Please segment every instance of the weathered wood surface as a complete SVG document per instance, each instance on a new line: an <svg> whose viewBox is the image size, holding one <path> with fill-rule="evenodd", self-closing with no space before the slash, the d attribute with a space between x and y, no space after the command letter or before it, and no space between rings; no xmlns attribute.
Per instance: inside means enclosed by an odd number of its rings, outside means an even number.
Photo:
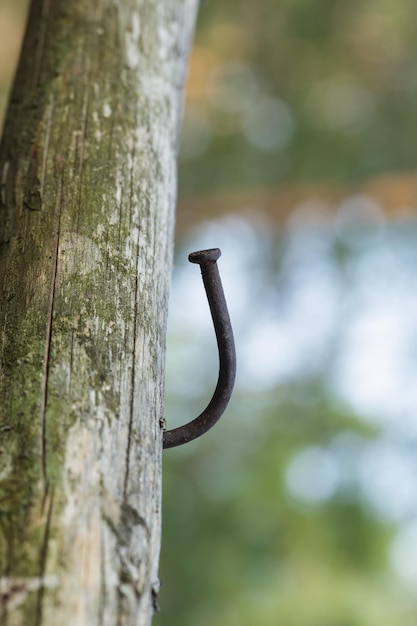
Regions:
<svg viewBox="0 0 417 626"><path fill-rule="evenodd" d="M176 156L185 70L196 10L196 0L33 0L0 153L0 623L9 626L149 625L158 584L160 529L161 427L168 286L171 269L176 181Z"/></svg>

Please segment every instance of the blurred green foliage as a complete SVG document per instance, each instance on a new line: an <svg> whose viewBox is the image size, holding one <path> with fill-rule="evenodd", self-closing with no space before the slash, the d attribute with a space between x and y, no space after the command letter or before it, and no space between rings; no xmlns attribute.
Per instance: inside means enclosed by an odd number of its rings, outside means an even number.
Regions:
<svg viewBox="0 0 417 626"><path fill-rule="evenodd" d="M412 169L416 166L415 139L417 128L415 105L417 94L417 43L413 1L375 0L319 0L315 2L262 0L254 3L250 0L215 2L211 0L201 2L199 25L196 38L195 63L190 74L188 110L185 120L183 140L186 147L190 140L194 149L184 150L180 170L181 193L193 193L231 186L272 184L282 180L319 179L353 180L395 170ZM196 93L194 87L198 81L204 84Z"/></svg>
<svg viewBox="0 0 417 626"><path fill-rule="evenodd" d="M376 249L381 254L403 255L404 267L417 261L413 249L417 228L413 221L378 234L354 222L342 233L328 226L304 225L305 233L259 234L255 256L257 260L256 278L245 270L240 252L241 271L253 300L247 304L241 290L236 331L239 362L237 390L225 417L200 441L164 453L163 525L161 611L154 619L155 626L205 626L272 625L305 626L414 626L417 601L405 583L394 574L390 560L391 545L401 524L377 510L362 487L380 471L366 464L369 475L358 469L375 442L396 436L380 422L366 419L340 399L332 378L342 344L352 331L349 315L357 316L355 309L362 300L358 266L368 273ZM324 353L315 364L308 363L313 353L305 352L306 367L293 369L291 375L278 376L279 384L247 385L245 344L262 311L268 309L279 326L282 312L313 279L313 291L322 288L330 268L343 300L339 308L346 313L337 319ZM166 418L185 421L201 410L204 400L185 390L199 388L203 380L211 380L214 367L211 358L183 369L179 353L173 350L167 376L178 375L167 389ZM195 339L193 328L177 319L168 348L182 344L182 350L193 351L193 343L199 339L204 347L205 337ZM306 450L310 458L307 476L303 469L301 497L292 491L288 471ZM325 490L334 469L324 462L325 475L310 462L312 457L320 465L329 453L346 472L335 489ZM320 325L315 308L303 312L313 335ZM278 360L284 347L271 336L268 350ZM381 291L389 308L391 295L382 277ZM414 438L401 442L397 433L397 445L414 449ZM329 264L311 272L323 253ZM178 317L185 317L184 298L180 293ZM192 241L178 251L178 265L184 256ZM241 239L240 246L251 256L249 240ZM229 249L238 240L231 227ZM301 243L296 257L291 239ZM294 327L291 341L296 335L304 329ZM316 483L324 483L325 491L321 493ZM389 512L392 503L388 501L382 505ZM251 355L261 361L266 354ZM290 269L287 264L288 255L293 261ZM184 376L183 389L177 383Z"/></svg>
<svg viewBox="0 0 417 626"><path fill-rule="evenodd" d="M320 367L298 371L278 385L246 385L242 377L226 418L203 440L164 454L163 537L161 564L161 612L154 617L155 626L277 626L415 626L417 602L409 587L392 569L392 550L401 522L377 511L360 485L353 478L359 461L354 452L355 445L371 451L374 442L396 436L376 422L372 425L338 399L332 384L337 350L350 330L345 327L346 310L364 305L361 299L342 306L340 323ZM288 0L202 1L190 73L179 165L180 198L254 186L270 188L283 182L352 181L416 168L417 43L413 2L388 0ZM262 310L276 311L276 321L291 299L285 283L298 280L294 267L282 268L289 236L286 230L279 235L264 234L247 275L253 296L239 308L238 353L253 325L262 323ZM367 225L367 200L341 208L342 221L352 212L366 217L346 237L329 235L333 271L338 279L341 297L354 291L358 262L372 265L373 236L385 207L370 206L376 220ZM326 497L304 501L291 493L287 478L295 459L329 450L349 457L349 444L344 452L341 442L351 442L350 480ZM195 396L214 364L210 358L206 370L200 361L191 376L194 393L168 385L166 417L178 414L183 421L197 413L205 401ZM183 375L180 356L197 340L189 328L172 334L168 349L176 353L175 368ZM400 242L415 241L416 228L406 223L395 235ZM201 228L187 243L187 251L205 242ZM363 289L372 293L372 278L385 272L377 265ZM324 276L319 271L311 274L319 289ZM283 348L271 337L270 350ZM179 242L181 257L186 255L185 242ZM403 444L414 450L414 439ZM318 320L311 317L312 333ZM387 238L387 256L393 243ZM359 260L368 251L370 261ZM381 341L391 340L382 333Z"/></svg>
<svg viewBox="0 0 417 626"><path fill-rule="evenodd" d="M163 546L161 572L163 586L161 596L162 612L155 619L156 624L208 625L214 623L220 626L293 624L297 626L334 625L391 625L397 621L412 626L403 609L395 600L396 588L383 578L389 529L372 519L357 500L340 498L319 507L305 508L292 502L285 493L282 479L288 457L303 444L325 440L319 424L314 428L306 422L313 416L285 403L253 416L267 435L267 441L248 454L238 449L229 432L223 443L216 437L212 449L202 445L187 457L171 458L165 462ZM320 407L335 432L347 424L357 429L357 420L335 414L329 406ZM234 484L227 497L221 495L223 481ZM235 404L244 405L245 397L241 393ZM285 428L289 420L296 422L295 428ZM235 438L243 437L236 429Z"/></svg>

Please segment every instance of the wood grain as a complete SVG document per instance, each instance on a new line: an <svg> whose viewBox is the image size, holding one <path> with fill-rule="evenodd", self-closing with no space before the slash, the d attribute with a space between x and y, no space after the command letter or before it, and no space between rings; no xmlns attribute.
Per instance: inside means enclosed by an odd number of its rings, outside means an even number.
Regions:
<svg viewBox="0 0 417 626"><path fill-rule="evenodd" d="M173 248L177 148L185 71L196 11L195 0L75 0L33 0L23 47L6 119L0 155L0 619L7 626L72 625L149 625L158 588L163 392L166 317Z"/></svg>

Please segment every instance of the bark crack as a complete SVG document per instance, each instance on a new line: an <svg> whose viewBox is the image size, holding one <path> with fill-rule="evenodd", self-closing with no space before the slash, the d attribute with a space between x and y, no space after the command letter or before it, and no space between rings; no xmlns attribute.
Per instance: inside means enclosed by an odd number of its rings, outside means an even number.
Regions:
<svg viewBox="0 0 417 626"><path fill-rule="evenodd" d="M49 374L51 350L53 321L57 275L58 263L58 257L60 238L61 217L62 209L62 189L63 185L61 176L59 185L58 198L58 211L56 237L55 239L53 265L50 286L50 294L48 308L46 328L45 347L42 372L40 412L40 429L41 465L44 493L46 493L48 488L47 471L47 464L46 415L48 392Z"/></svg>
<svg viewBox="0 0 417 626"><path fill-rule="evenodd" d="M45 133L44 148L40 181L40 190L41 198L43 198L45 177L47 166L47 159L49 151L52 123L54 112L54 108L55 104L54 99L54 94L51 94L50 103L48 110L47 120L46 125Z"/></svg>
<svg viewBox="0 0 417 626"><path fill-rule="evenodd" d="M49 500L44 536L40 552L40 561L39 580L46 580L45 576L47 557L51 524L54 496L54 492L52 489ZM36 615L36 619L35 626L40 626L42 622L43 602L45 585L43 584L39 586L37 598Z"/></svg>
<svg viewBox="0 0 417 626"><path fill-rule="evenodd" d="M133 337L132 363L131 378L131 384L129 406L129 414L128 435L126 453L126 467L125 472L123 496L125 501L127 498L127 491L129 476L129 470L131 443L133 422L134 400L136 365L137 339L138 298L139 280L138 272L139 256L139 236L140 230L138 227L136 246L136 263L135 286L134 298ZM130 209L132 211L134 194L133 195L134 174L133 170L134 166L132 166L130 181L130 197L129 199ZM135 148L132 149L132 164L135 163Z"/></svg>
<svg viewBox="0 0 417 626"><path fill-rule="evenodd" d="M139 280L138 275L136 272L135 285L135 292L134 296L135 300L134 307L133 334L132 368L131 373L131 384L129 408L129 413L128 436L126 454L126 466L124 484L124 500L127 500L127 489L129 477L130 451L131 447L132 431L133 424L134 402L135 379L136 367L137 336L137 325L138 305L137 301L138 295L138 284ZM137 242L138 250L139 255L139 242Z"/></svg>
<svg viewBox="0 0 417 626"><path fill-rule="evenodd" d="M35 53L35 60L33 76L34 78L34 84L37 85L40 83L41 75L41 69L42 63L45 47L48 30L48 19L50 10L51 0L43 0L42 4L40 24L39 25L39 38L37 47Z"/></svg>

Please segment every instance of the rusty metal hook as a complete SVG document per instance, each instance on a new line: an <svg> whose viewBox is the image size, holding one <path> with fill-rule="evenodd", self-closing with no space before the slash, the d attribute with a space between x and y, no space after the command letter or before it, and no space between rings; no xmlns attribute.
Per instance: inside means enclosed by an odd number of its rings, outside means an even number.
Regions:
<svg viewBox="0 0 417 626"><path fill-rule="evenodd" d="M200 265L202 277L207 296L216 335L219 357L219 372L218 381L213 395L208 405L200 415L190 422L180 427L165 431L163 435L163 448L169 448L181 445L199 437L210 429L219 419L225 410L230 399L234 386L236 371L236 358L233 334L229 315L221 281L216 261L221 255L220 249L216 248L191 253L188 258L190 262Z"/></svg>

